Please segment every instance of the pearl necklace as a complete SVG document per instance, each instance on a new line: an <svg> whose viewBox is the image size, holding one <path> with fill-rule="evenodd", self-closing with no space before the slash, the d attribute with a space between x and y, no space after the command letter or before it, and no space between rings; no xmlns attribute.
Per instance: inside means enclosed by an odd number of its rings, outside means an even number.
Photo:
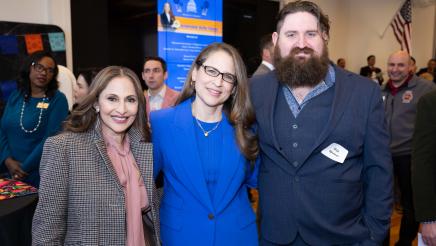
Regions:
<svg viewBox="0 0 436 246"><path fill-rule="evenodd" d="M197 124L203 132L204 136L207 137L208 137L209 134L217 129L220 124L222 120L219 121L211 130L207 131L204 129L199 121L196 117L194 117L196 121Z"/></svg>
<svg viewBox="0 0 436 246"><path fill-rule="evenodd" d="M39 127L41 123L42 115L44 107L41 107L38 119L38 123L37 124L32 130L28 130L24 128L23 123L24 112L25 106L25 99L23 99L23 102L21 110L20 119L20 126L22 130L26 133L32 133L36 131ZM44 94L43 100L42 98L42 103L46 103L47 98Z"/></svg>

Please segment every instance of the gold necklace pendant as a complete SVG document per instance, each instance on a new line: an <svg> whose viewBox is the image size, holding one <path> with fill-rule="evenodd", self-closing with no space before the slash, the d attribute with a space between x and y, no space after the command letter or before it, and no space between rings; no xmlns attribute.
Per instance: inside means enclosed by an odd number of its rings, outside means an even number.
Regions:
<svg viewBox="0 0 436 246"><path fill-rule="evenodd" d="M213 127L214 128L208 131L205 130L199 121L196 117L194 117L196 121L197 124L202 131L205 137L207 137L210 135L208 134L216 130L220 124L221 122L221 120Z"/></svg>

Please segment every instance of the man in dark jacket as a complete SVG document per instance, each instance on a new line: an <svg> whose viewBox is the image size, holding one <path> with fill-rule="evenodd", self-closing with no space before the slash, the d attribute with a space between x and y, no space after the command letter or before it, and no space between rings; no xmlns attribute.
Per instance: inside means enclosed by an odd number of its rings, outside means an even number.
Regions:
<svg viewBox="0 0 436 246"><path fill-rule="evenodd" d="M413 137L412 168L412 180L414 197L415 213L415 217L417 221L421 222L422 226L421 231L424 243L430 246L436 245L436 90L423 96L418 102L414 136Z"/></svg>
<svg viewBox="0 0 436 246"><path fill-rule="evenodd" d="M261 223L261 245L377 245L382 242L389 228L392 205L392 168L389 150L389 137L385 127L383 106L379 86L366 78L338 68L329 60L327 48L330 27L328 18L315 3L307 1L297 1L286 4L279 13L277 27L272 37L275 45L274 58L275 71L262 75L253 77L251 83L251 96L256 114L262 163L259 172L259 184Z"/></svg>
<svg viewBox="0 0 436 246"><path fill-rule="evenodd" d="M412 138L415 124L416 108L419 98L436 87L429 81L420 78L410 73L410 55L405 51L397 51L389 56L387 66L389 80L383 89L382 93L384 101L387 122L391 137L390 147L391 151L394 169L394 173L398 181L399 188L401 193L401 203L403 210L398 245L410 245L416 236L419 225L414 218L414 212L411 181L411 166Z"/></svg>

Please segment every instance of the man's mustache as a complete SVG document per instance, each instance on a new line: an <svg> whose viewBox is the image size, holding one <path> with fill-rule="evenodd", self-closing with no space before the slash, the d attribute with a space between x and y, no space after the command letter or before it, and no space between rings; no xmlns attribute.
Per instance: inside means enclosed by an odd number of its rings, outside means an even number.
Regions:
<svg viewBox="0 0 436 246"><path fill-rule="evenodd" d="M314 52L314 50L308 47L306 47L302 48L297 47L293 48L290 52L290 55L293 56L299 53L310 54L312 55Z"/></svg>

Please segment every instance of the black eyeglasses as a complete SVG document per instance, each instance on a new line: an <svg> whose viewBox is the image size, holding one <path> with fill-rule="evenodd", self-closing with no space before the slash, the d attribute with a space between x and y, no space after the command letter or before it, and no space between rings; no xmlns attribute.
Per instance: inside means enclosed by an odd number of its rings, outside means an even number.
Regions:
<svg viewBox="0 0 436 246"><path fill-rule="evenodd" d="M223 73L221 72L217 69L211 66L204 65L202 64L197 64L204 68L205 73L210 76L215 77L219 77L217 76L221 75L223 80L228 83L233 84L235 84L237 80L236 76L232 74L228 73Z"/></svg>
<svg viewBox="0 0 436 246"><path fill-rule="evenodd" d="M40 64L36 62L32 62L32 64L31 64L36 71L40 73L44 72L44 71L48 74L49 74L53 75L55 71L55 69L53 68L47 68L41 64Z"/></svg>

